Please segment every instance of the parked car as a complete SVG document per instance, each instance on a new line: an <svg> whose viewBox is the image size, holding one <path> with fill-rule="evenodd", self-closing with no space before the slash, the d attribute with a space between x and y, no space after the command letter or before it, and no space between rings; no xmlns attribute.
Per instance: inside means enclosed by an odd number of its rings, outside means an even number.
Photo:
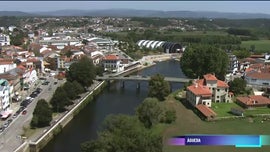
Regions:
<svg viewBox="0 0 270 152"><path fill-rule="evenodd" d="M13 120L14 119L8 119L8 121L6 121L10 124Z"/></svg>
<svg viewBox="0 0 270 152"><path fill-rule="evenodd" d="M7 128L9 125L10 124L6 121L3 125L4 128Z"/></svg>
<svg viewBox="0 0 270 152"><path fill-rule="evenodd" d="M0 133L4 131L5 129L2 125L0 128Z"/></svg>
<svg viewBox="0 0 270 152"><path fill-rule="evenodd" d="M37 97L38 93L34 93L30 94L30 97L33 98Z"/></svg>
<svg viewBox="0 0 270 152"><path fill-rule="evenodd" d="M25 115L27 112L27 110L23 110L22 113L22 115Z"/></svg>
<svg viewBox="0 0 270 152"><path fill-rule="evenodd" d="M13 114L12 118L14 119L19 115L16 113L14 114Z"/></svg>

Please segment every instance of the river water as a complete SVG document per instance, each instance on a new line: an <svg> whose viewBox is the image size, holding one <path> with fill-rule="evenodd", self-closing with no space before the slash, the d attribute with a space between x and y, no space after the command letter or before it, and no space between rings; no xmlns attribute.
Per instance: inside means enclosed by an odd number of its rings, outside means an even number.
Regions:
<svg viewBox="0 0 270 152"><path fill-rule="evenodd" d="M147 97L148 87L148 82L141 82L140 89L136 89L137 82L127 81L125 84L124 90L121 86L123 84L119 82L112 83L109 87L105 89L97 96L95 100L87 105L60 133L43 148L42 152L80 152L80 143L84 142L88 140L97 138L97 131L101 129L102 123L106 116L110 114L129 114L131 115L135 113L135 108ZM160 62L153 66L133 74L148 75L153 75L158 73L164 76L177 77L185 77L181 70L180 66L178 61L172 60L168 61ZM178 83L172 83L172 91L182 88L184 84Z"/></svg>

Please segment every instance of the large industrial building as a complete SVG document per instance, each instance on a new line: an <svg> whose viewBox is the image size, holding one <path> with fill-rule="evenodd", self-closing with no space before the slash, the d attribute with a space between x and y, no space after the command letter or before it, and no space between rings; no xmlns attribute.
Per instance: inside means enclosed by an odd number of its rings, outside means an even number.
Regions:
<svg viewBox="0 0 270 152"><path fill-rule="evenodd" d="M180 44L172 42L161 41L147 40L141 40L137 42L137 45L142 48L143 47L150 49L164 48L163 49L166 54L167 53L177 53L182 51L182 46Z"/></svg>

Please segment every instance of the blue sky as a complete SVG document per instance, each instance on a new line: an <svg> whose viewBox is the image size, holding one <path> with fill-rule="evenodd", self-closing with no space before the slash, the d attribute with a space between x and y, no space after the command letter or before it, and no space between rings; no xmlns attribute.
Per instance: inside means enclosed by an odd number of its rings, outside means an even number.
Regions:
<svg viewBox="0 0 270 152"><path fill-rule="evenodd" d="M152 10L175 11L210 11L229 12L233 12L256 13L261 13L270 14L270 1L0 1L0 11L23 11L28 12L43 11L41 12L49 11L67 9L79 9L83 10L104 9L118 9L118 8Z"/></svg>

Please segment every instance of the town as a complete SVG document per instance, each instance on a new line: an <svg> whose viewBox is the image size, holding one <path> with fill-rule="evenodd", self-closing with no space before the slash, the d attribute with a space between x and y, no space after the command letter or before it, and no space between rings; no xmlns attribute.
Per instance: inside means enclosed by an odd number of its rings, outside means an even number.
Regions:
<svg viewBox="0 0 270 152"><path fill-rule="evenodd" d="M25 16L21 17L5 16L0 16L0 111L0 138L1 142L0 151L41 151L67 125L77 118L82 110L103 94L107 94L110 101L110 93L115 91L119 84L121 90L117 97L122 98L120 93L127 93L124 100L129 100L129 96L135 100L139 93L147 91L142 101L137 101L136 105L132 102L130 108L136 111L135 117L121 116L111 116L111 121L104 119L108 123L112 123L111 130L118 127L116 123L123 123L120 133L129 136L123 129L131 128L133 134L139 134L135 127L140 128L149 142L156 140L166 139L179 133L175 128L181 128L184 122L195 125L190 128L184 125L184 129L180 132L199 133L196 127L207 126L202 133L218 133L206 130L210 128L217 128L225 124L241 124L252 124L255 129L262 127L266 128L270 121L270 71L269 38L269 29L262 27L268 32L256 31L251 18L244 23L240 20L229 20L231 27L222 24L227 20L219 19L160 18L128 17L96 17L80 16L66 17ZM102 131L96 142L96 148L103 143L102 138L106 138L106 134ZM86 142L81 145L82 151L88 151L95 146ZM169 151L171 147L165 146L161 142L154 148ZM137 96L131 97L127 88L136 89ZM259 20L256 24L262 25L270 24L270 20ZM109 105L124 109L125 107L109 104L103 109L109 111ZM156 137L151 133L160 131L165 133ZM200 142L200 139L189 139L189 142ZM118 136L112 130L110 138ZM171 76L166 73L181 72ZM157 67L162 70L169 70L164 72L158 72ZM230 129L223 133L233 133ZM172 66L179 66L179 69L173 69ZM110 113L123 113L116 110ZM265 46L260 46L261 42L265 42ZM130 126L124 126L130 122ZM109 92L105 91L107 86ZM254 133L247 131L243 133Z"/></svg>

